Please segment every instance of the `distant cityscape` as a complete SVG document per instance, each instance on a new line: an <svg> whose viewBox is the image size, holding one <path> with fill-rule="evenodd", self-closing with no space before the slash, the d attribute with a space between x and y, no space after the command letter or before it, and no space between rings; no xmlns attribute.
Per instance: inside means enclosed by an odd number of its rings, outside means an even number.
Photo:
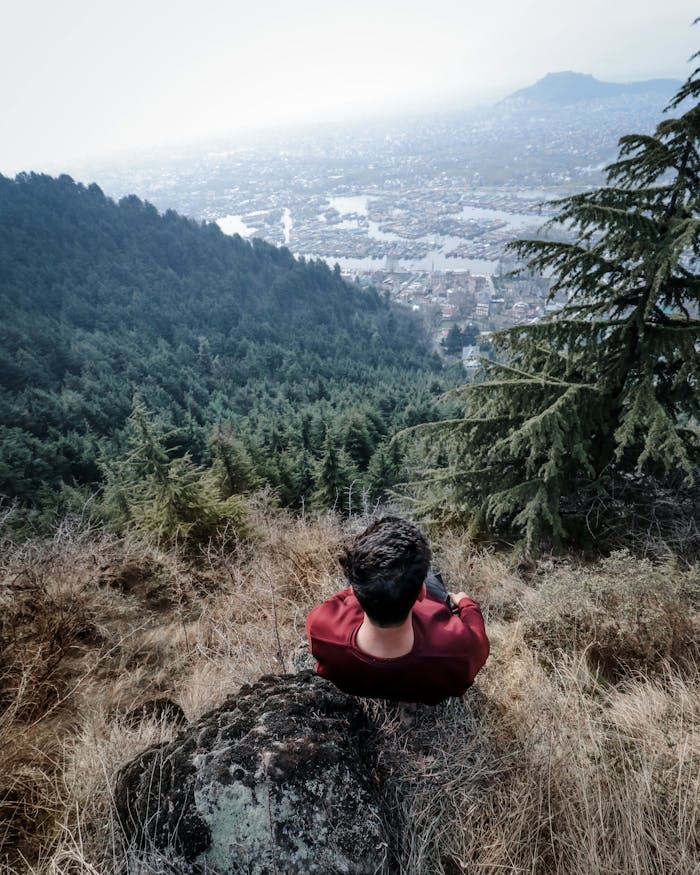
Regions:
<svg viewBox="0 0 700 875"><path fill-rule="evenodd" d="M106 193L116 197L134 193L163 209L173 209L199 220L217 222L224 232L288 247L296 256L324 259L352 281L373 285L393 300L425 312L439 340L453 325L477 327L482 334L525 321L540 319L563 302L545 303L548 284L542 276L504 282L506 245L515 239L543 234L542 225L556 214L556 198L603 183L605 165L614 158L621 134L650 131L660 118L666 84L657 82L648 92L638 89L580 103L580 93L591 91L591 77L556 73L490 109L351 126L329 126L244 144L222 141L133 156L123 162L80 170L79 179L97 180ZM571 105L561 101L561 89L572 89ZM557 91L555 104L548 97L554 85Z"/></svg>
<svg viewBox="0 0 700 875"><path fill-rule="evenodd" d="M474 337L474 343L466 345L461 351L462 361L467 372L474 368L479 346L486 347L491 333L514 325L532 323L562 308L564 300L547 301L549 284L545 277L507 277L473 274L468 271L408 271L397 268L344 273L346 279L364 286L372 286L395 302L408 306L424 315L428 326L435 338L436 350L446 355L440 342L445 340L453 326Z"/></svg>

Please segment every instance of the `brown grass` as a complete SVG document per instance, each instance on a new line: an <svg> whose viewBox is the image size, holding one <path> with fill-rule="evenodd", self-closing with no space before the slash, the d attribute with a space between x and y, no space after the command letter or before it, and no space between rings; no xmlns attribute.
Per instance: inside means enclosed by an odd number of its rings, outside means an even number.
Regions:
<svg viewBox="0 0 700 875"><path fill-rule="evenodd" d="M486 620L501 619L511 620L519 615L523 598L529 587L518 574L512 557L496 553L493 549L485 548L474 543L466 530L443 531L434 546L433 564L439 569L448 588L453 592L465 591L479 603Z"/></svg>
<svg viewBox="0 0 700 875"><path fill-rule="evenodd" d="M375 765L396 837L390 872L417 875L488 873L688 875L700 873L700 676L698 672L698 574L620 554L593 566L551 560L522 572L508 556L478 550L462 532L444 533L435 545L436 560L451 589L470 591L484 606L493 653L469 695L434 708L419 706L414 725L407 725L401 709L380 701L364 703L382 741ZM110 788L117 770L148 744L171 737L175 729L167 714L133 721L132 708L156 697L168 696L194 718L263 673L291 670L309 607L342 586L336 559L341 540L367 520L341 521L333 515L295 518L260 501L253 512L255 543L220 542L196 561L99 532L63 527L52 541L6 548L0 569L0 651L3 655L0 722L0 872L54 875L109 875L120 871L148 875L167 871L167 860L138 861L123 847L112 814Z"/></svg>
<svg viewBox="0 0 700 875"><path fill-rule="evenodd" d="M656 565L647 559L636 560L623 550L603 560L593 569L587 566L564 563L552 568L527 596L524 613L524 636L530 646L554 659L561 653L584 654L591 667L610 680L637 672L653 675L666 671L668 661L695 669L700 655L700 575L697 568L685 570L668 563Z"/></svg>
<svg viewBox="0 0 700 875"><path fill-rule="evenodd" d="M675 676L657 680L637 679L621 687L602 690L583 662L565 660L546 673L526 649L519 629L496 626L491 629L494 650L502 655L485 669L478 689L462 702L452 702L432 711L421 709L416 727L402 732L395 726L386 736L387 758L395 754L384 783L392 788L393 820L404 824L396 870L407 873L528 872L585 875L592 873L695 873L700 865L698 797L700 793L700 683Z"/></svg>

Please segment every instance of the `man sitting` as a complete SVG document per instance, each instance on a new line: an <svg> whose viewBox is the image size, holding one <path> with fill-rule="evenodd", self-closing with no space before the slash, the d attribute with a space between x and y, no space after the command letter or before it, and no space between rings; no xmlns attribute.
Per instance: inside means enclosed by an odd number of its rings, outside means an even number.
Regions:
<svg viewBox="0 0 700 875"><path fill-rule="evenodd" d="M487 659L490 648L479 606L463 592L448 595L439 578L430 573L431 552L427 540L417 527L404 520L388 516L374 522L351 543L340 560L350 586L313 609L307 617L306 625L311 651L317 661L316 672L347 693L402 701L435 704L449 697L463 694Z"/></svg>

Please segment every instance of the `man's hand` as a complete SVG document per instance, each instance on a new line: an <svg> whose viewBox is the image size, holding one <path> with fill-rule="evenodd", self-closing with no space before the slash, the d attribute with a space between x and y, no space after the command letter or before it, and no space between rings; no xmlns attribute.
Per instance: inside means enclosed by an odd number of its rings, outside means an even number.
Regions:
<svg viewBox="0 0 700 875"><path fill-rule="evenodd" d="M450 598L456 607L458 605L461 599L468 597L465 592L460 592L458 593L449 593Z"/></svg>

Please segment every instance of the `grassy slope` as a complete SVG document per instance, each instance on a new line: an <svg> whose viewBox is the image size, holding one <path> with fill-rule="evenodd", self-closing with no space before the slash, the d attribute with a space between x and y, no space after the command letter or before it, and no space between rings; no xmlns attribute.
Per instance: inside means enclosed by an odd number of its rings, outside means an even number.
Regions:
<svg viewBox="0 0 700 875"><path fill-rule="evenodd" d="M700 580L699 573L619 555L587 569L557 560L518 570L509 558L479 551L454 532L435 541L440 566L455 589L464 588L482 602L492 643L492 656L467 697L435 708L419 707L414 725L405 725L401 709L381 703L366 703L384 738L383 779L394 822L404 824L391 872L428 873L692 873L700 869L700 677L698 671ZM4 546L0 589L0 870L60 874L114 872L125 854L110 814L109 787L117 768L144 747L175 732L166 718L129 719L128 712L150 698L169 695L192 719L262 673L291 670L308 608L339 587L334 553L349 528L365 524L360 518L344 524L332 516L300 519L272 510L262 500L255 512L259 543L214 550L193 568L176 555L107 534L64 526L50 542Z"/></svg>

